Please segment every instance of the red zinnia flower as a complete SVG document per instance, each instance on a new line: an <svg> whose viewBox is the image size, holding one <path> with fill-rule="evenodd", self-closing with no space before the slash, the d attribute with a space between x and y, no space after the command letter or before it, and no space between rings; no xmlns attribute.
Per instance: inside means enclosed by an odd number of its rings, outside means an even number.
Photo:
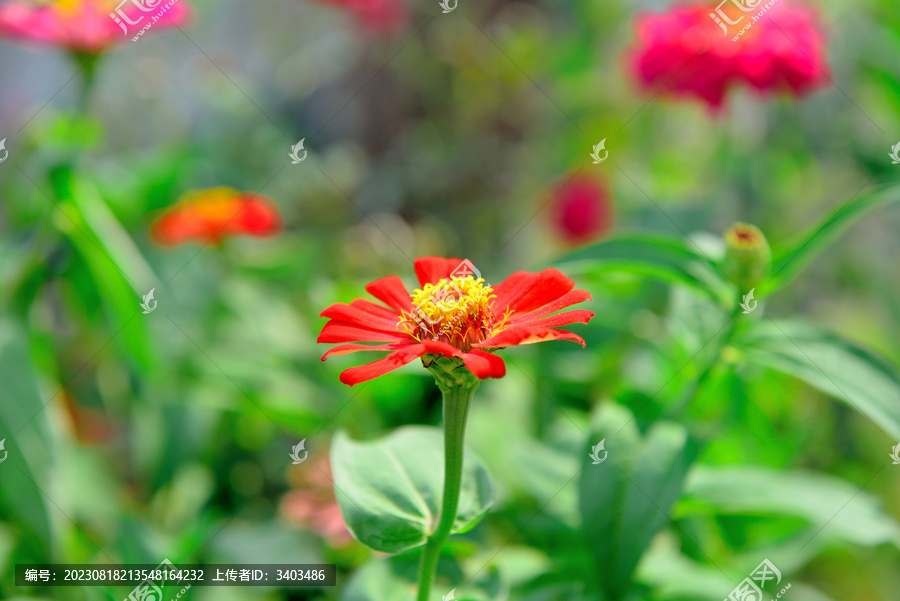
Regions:
<svg viewBox="0 0 900 601"><path fill-rule="evenodd" d="M553 223L559 236L571 243L585 242L606 232L612 224L612 211L609 195L604 185L594 177L587 175L576 175L559 190L551 205Z"/></svg>
<svg viewBox="0 0 900 601"><path fill-rule="evenodd" d="M714 108L720 108L730 87L743 81L761 93L785 90L796 96L829 83L825 54L825 37L812 10L802 6L789 6L781 2L767 8L760 3L757 10L746 12L731 10L734 14L729 16L737 24L726 26L726 35L710 16L711 7L705 4L675 6L666 13L644 15L637 20L638 46L630 55L634 74L647 89L665 84L677 94L698 97ZM725 3L725 9L733 9L732 5Z"/></svg>
<svg viewBox="0 0 900 601"><path fill-rule="evenodd" d="M56 45L75 51L98 52L135 35L151 22L154 30L180 25L187 20L189 10L187 0L178 0L173 4L159 0L147 0L142 4L150 11L130 3L122 4L114 0L60 0L49 3L30 0L14 0L0 6L0 36L24 39L40 43ZM118 10L123 12L125 19L118 15ZM119 23L110 15L117 15Z"/></svg>
<svg viewBox="0 0 900 601"><path fill-rule="evenodd" d="M458 359L479 379L504 377L506 371L503 359L489 352L501 348L550 340L569 340L584 344L582 337L555 327L574 323L587 323L594 313L586 310L557 311L592 298L586 291L574 289L574 283L558 270L550 268L537 273L515 272L497 286L486 286L483 279L474 277L471 263L450 258L425 257L415 260L415 270L421 287L410 294L398 276L389 276L372 282L365 289L388 307L362 299L330 305L320 316L330 318L317 339L321 343L345 343L328 350L322 360L333 354L345 354L363 350L392 351L386 357L371 363L344 371L340 377L342 382L351 386L390 372L420 357L431 355ZM368 345L357 342L377 342L382 344Z"/></svg>
<svg viewBox="0 0 900 601"><path fill-rule="evenodd" d="M155 221L151 227L151 236L157 243L167 246L174 246L193 241L200 243L216 243L227 237L245 235L261 237L274 235L281 230L282 222L277 206L272 200L255 194L241 192L225 187L187 193L180 202Z"/></svg>

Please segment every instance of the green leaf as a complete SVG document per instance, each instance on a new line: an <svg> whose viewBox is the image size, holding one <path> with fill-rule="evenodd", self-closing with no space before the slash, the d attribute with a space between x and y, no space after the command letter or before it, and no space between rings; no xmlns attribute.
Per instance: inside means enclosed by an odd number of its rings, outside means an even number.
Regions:
<svg viewBox="0 0 900 601"><path fill-rule="evenodd" d="M59 199L58 205L60 213L55 220L56 225L69 239L86 264L99 295L104 301L111 319L115 338L145 372L153 372L159 363L139 305L141 295L146 294L157 279L123 228L109 210L92 185L77 180L69 167L60 167L55 170L51 179L55 193ZM138 281L146 285L145 291L138 288Z"/></svg>
<svg viewBox="0 0 900 601"><path fill-rule="evenodd" d="M880 187L864 195L857 200L843 204L825 218L822 222L786 248L776 251L773 260L772 276L763 287L763 294L781 288L822 251L835 241L852 224L875 211L884 207L893 202L900 200L900 184L888 187Z"/></svg>
<svg viewBox="0 0 900 601"><path fill-rule="evenodd" d="M415 601L421 553L416 551L368 562L354 572L340 596L340 601ZM508 592L495 566L486 564L484 557L474 556L463 562L444 554L439 560L437 580L433 583L429 597L429 601L439 601L453 591L452 597L458 601L495 601L507 598Z"/></svg>
<svg viewBox="0 0 900 601"><path fill-rule="evenodd" d="M686 430L676 423L664 422L655 424L643 439L639 436L632 416L625 408L608 404L601 412L591 441L606 440L607 459L598 465L586 456L580 484L580 506L586 538L595 558L599 582L611 600L626 599L632 584L633 572L655 534L668 523L670 509L680 495L683 479L696 455L696 448L689 440Z"/></svg>
<svg viewBox="0 0 900 601"><path fill-rule="evenodd" d="M342 432L336 435L331 452L331 461L336 495L348 529L360 542L378 551L396 553L424 544L437 525L443 488L444 457L442 432L437 429L421 427L404 427L379 440L361 443L353 441ZM459 505L453 533L463 533L473 528L493 504L493 488L487 471L476 457L466 452Z"/></svg>
<svg viewBox="0 0 900 601"><path fill-rule="evenodd" d="M25 333L10 320L0 319L0 416L0 438L5 440L4 451L0 452L0 459L7 453L6 458L0 466L0 519L9 519L18 531L22 554L17 558L40 563L51 561L52 538L46 504L33 468L49 460L49 428L37 382L32 372Z"/></svg>
<svg viewBox="0 0 900 601"><path fill-rule="evenodd" d="M768 367L797 378L859 411L894 439L900 439L900 376L895 368L884 360L844 339L832 333L808 324L786 320L754 322L735 345L742 349L747 361Z"/></svg>
<svg viewBox="0 0 900 601"><path fill-rule="evenodd" d="M685 488L687 507L696 512L713 512L727 514L774 514L802 517L810 523L813 532L823 529L819 535L823 542L836 539L866 546L890 543L900 547L900 525L882 511L876 498L861 490L859 486L831 476L801 471L788 472L748 467L697 467L688 479Z"/></svg>
<svg viewBox="0 0 900 601"><path fill-rule="evenodd" d="M721 601L724 594L733 589L737 582L733 582L716 567L699 563L683 555L669 546L656 546L648 552L639 571L639 579L653 588L653 599L662 601L691 599L693 601Z"/></svg>
<svg viewBox="0 0 900 601"><path fill-rule="evenodd" d="M657 601L720 601L740 583L730 579L720 568L698 562L679 553L677 549L660 546L650 550L641 565L640 579L653 589L652 600ZM834 601L808 585L790 579L791 587L789 593L782 598L789 598L793 601ZM749 576L749 572L736 566L728 566L729 573L734 574L743 572ZM752 559L750 565L759 563L758 551ZM779 568L785 569L781 562L776 562ZM773 596L778 589L772 589ZM717 561L718 566L722 566L721 562Z"/></svg>
<svg viewBox="0 0 900 601"><path fill-rule="evenodd" d="M700 290L718 300L730 300L733 295L730 284L721 274L714 263L689 242L673 237L654 233L632 232L622 234L579 249L555 261L552 265L556 267L564 266L586 274L598 274L606 272L623 272L661 279L668 282L687 285Z"/></svg>
<svg viewBox="0 0 900 601"><path fill-rule="evenodd" d="M415 601L421 553L416 551L368 562L354 572L339 596L340 601ZM439 562L436 582L431 587L429 601L440 601L453 590L452 598L458 601L495 601L507 599L508 591L496 567L487 563L484 556L474 556L463 562L443 554Z"/></svg>

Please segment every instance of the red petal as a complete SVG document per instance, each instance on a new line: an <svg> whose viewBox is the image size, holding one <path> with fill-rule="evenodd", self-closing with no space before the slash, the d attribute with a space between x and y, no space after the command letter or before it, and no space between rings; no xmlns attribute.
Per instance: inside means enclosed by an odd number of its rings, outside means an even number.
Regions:
<svg viewBox="0 0 900 601"><path fill-rule="evenodd" d="M423 355L426 351L424 345L412 344L407 347L396 351L377 361L364 365L346 370L340 374L340 381L350 386L367 381L395 370Z"/></svg>
<svg viewBox="0 0 900 601"><path fill-rule="evenodd" d="M595 315L594 312L587 310L572 310L548 317L532 321L519 322L514 325L517 327L542 328L550 328L577 323L587 324L590 319Z"/></svg>
<svg viewBox="0 0 900 601"><path fill-rule="evenodd" d="M421 341L421 345L425 346L427 352L431 354L437 354L449 357L457 357L462 355L462 351L446 342L426 339Z"/></svg>
<svg viewBox="0 0 900 601"><path fill-rule="evenodd" d="M582 302L592 300L591 294L583 290L572 290L559 298L535 311L527 313L520 313L512 315L507 324L512 325L519 324L534 320L551 314L566 307ZM502 318L502 314L496 317Z"/></svg>
<svg viewBox="0 0 900 601"><path fill-rule="evenodd" d="M408 334L397 332L393 333L389 332L374 330L351 323L337 320L330 320L323 328L317 339L317 343L336 343L351 342L374 341L383 341L398 342L411 340Z"/></svg>
<svg viewBox="0 0 900 601"><path fill-rule="evenodd" d="M361 304L358 299L349 305L342 303L333 304L320 313L320 316L340 321L355 324L367 328L390 332L398 332L397 326L400 316L371 303ZM370 308L381 309L381 311L374 311ZM386 317L382 312L388 313Z"/></svg>
<svg viewBox="0 0 900 601"><path fill-rule="evenodd" d="M391 275L372 282L366 286L366 290L375 297L394 309L398 312L411 311L412 305L410 294L399 277L395 275Z"/></svg>
<svg viewBox="0 0 900 601"><path fill-rule="evenodd" d="M406 342L400 343L394 343L377 345L363 344L345 344L339 345L330 349L322 356L321 360L325 361L328 356L333 355L342 355L362 351L393 351L408 345Z"/></svg>
<svg viewBox="0 0 900 601"><path fill-rule="evenodd" d="M398 312L384 307L375 303L362 299L354 299L350 304L350 306L373 314L377 316L398 320L400 316Z"/></svg>
<svg viewBox="0 0 900 601"><path fill-rule="evenodd" d="M257 236L268 236L279 232L282 228L282 219L277 207L273 202L258 195L245 194L240 197L244 203L240 210L240 213L233 218L233 223L229 223L225 227L232 226L238 231Z"/></svg>
<svg viewBox="0 0 900 601"><path fill-rule="evenodd" d="M458 268L463 262L463 260L454 258L428 257L422 257L414 261L415 271L421 287L428 283L436 283L440 280L446 278Z"/></svg>
<svg viewBox="0 0 900 601"><path fill-rule="evenodd" d="M574 288L575 283L559 271L553 268L549 268L537 273L531 273L522 271L513 273L504 281L493 288L496 296L491 306L495 316L502 316L508 307L517 312L531 312L543 307L559 299Z"/></svg>
<svg viewBox="0 0 900 601"><path fill-rule="evenodd" d="M504 330L492 337L473 346L480 348L496 348L529 344L551 340L570 340L585 346L584 339L570 332L548 328L521 326L516 326Z"/></svg>
<svg viewBox="0 0 900 601"><path fill-rule="evenodd" d="M480 379L493 378L501 378L505 376L506 372L505 364L502 358L496 355L477 349L472 349L471 351L462 355L465 365L474 375Z"/></svg>

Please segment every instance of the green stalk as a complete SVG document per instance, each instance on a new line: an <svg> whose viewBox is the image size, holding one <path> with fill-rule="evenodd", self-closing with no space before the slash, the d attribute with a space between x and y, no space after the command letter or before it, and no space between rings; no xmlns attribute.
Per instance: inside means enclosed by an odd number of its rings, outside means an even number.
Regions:
<svg viewBox="0 0 900 601"><path fill-rule="evenodd" d="M441 549L450 536L457 514L462 478L465 430L471 398L479 382L464 368L456 366L448 370L437 368L436 361L430 368L436 377L438 385L443 394L443 415L445 460L443 497L438 524L427 540L422 556L419 576L418 601L428 601L431 586L435 579Z"/></svg>
<svg viewBox="0 0 900 601"><path fill-rule="evenodd" d="M88 114L90 98L96 82L96 76L97 72L96 67L99 60L98 53L92 54L88 52L78 51L72 53L73 60L78 67L81 75L81 90L80 88L77 104L77 110L80 116Z"/></svg>
<svg viewBox="0 0 900 601"><path fill-rule="evenodd" d="M713 372L721 363L723 350L729 345L734 335L741 312L740 306L735 306L732 310L728 318L727 330L719 337L716 348L711 361L707 364L699 376L690 386L676 406L668 411L667 414L670 419L677 419L681 418L688 405L695 397L711 376Z"/></svg>

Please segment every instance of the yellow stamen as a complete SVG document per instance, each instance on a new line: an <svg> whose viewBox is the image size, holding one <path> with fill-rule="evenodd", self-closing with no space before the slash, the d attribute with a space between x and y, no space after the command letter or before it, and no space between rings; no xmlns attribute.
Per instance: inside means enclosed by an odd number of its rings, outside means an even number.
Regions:
<svg viewBox="0 0 900 601"><path fill-rule="evenodd" d="M411 295L414 311L404 313L398 327L405 331L418 340L437 340L446 342L466 352L474 344L490 337L496 328L491 309L491 300L496 297L491 287L484 285L484 280L480 278L452 276L441 280L435 284L427 284L421 289L416 289Z"/></svg>

